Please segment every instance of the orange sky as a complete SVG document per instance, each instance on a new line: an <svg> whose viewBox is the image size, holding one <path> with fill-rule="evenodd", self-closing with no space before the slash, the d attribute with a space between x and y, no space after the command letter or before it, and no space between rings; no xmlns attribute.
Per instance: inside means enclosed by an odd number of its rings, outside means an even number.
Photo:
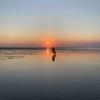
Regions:
<svg viewBox="0 0 100 100"><path fill-rule="evenodd" d="M93 43L94 43L98 42L96 43L100 42L100 37L93 35L89 35L85 36L85 35L82 36L78 35L80 36L75 35L77 36L73 35L67 35L60 37L62 38L58 37L53 37L53 34L52 36L48 37L50 36L46 37L48 36L36 39L33 38L35 37L28 37L30 36L26 37L9 37L1 38L0 40L0 44L4 46L6 45L7 47L7 45L10 46L15 46L13 45L18 46L18 45L25 46L43 46L41 47L47 46L47 41L49 41L49 46L55 46L61 44L66 47L67 46L74 44L72 45L76 44L75 45L77 44L78 45L85 43L86 45L86 43L88 44L92 42Z"/></svg>
<svg viewBox="0 0 100 100"><path fill-rule="evenodd" d="M5 46L31 46L45 46L47 41L50 41L50 46L74 46L91 45L94 47L98 47L100 42L100 9L99 11L100 5L99 0L34 0L11 0L8 2L1 0L0 3L0 47Z"/></svg>

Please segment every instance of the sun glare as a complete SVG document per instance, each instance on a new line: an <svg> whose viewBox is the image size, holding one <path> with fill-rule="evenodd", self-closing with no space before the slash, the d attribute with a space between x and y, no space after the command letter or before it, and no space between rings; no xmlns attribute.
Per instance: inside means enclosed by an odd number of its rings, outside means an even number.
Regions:
<svg viewBox="0 0 100 100"><path fill-rule="evenodd" d="M48 41L45 43L48 45L51 43Z"/></svg>
<svg viewBox="0 0 100 100"><path fill-rule="evenodd" d="M43 42L41 40L41 46L44 47L49 48L54 46L54 43L52 39L44 39Z"/></svg>

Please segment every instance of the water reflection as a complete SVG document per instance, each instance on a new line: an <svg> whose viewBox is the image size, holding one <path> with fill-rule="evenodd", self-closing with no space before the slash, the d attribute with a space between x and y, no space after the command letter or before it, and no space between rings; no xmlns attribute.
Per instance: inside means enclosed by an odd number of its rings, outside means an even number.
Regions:
<svg viewBox="0 0 100 100"><path fill-rule="evenodd" d="M54 47L50 50L49 48L46 49L46 54L49 56L53 56L51 57L53 62L57 59L55 59L56 57L56 52ZM52 53L50 52L51 51L52 51ZM52 55L50 55L51 53Z"/></svg>
<svg viewBox="0 0 100 100"><path fill-rule="evenodd" d="M49 48L47 48L46 53L49 54L50 52Z"/></svg>
<svg viewBox="0 0 100 100"><path fill-rule="evenodd" d="M52 60L54 63L56 56L56 52L54 47L52 47L52 54L53 52Z"/></svg>
<svg viewBox="0 0 100 100"><path fill-rule="evenodd" d="M56 56L56 55L57 54L53 53L52 60L54 63Z"/></svg>
<svg viewBox="0 0 100 100"><path fill-rule="evenodd" d="M100 51L76 51L78 52L71 50L56 50L57 54L56 53L52 53L52 50L49 49L45 50L4 50L0 51L0 100L100 100ZM1 61L1 59L5 60L5 58L9 58L9 60L3 61ZM21 60L18 58L22 56ZM55 64L51 62L54 62L56 60ZM56 59L56 55L57 56L57 60ZM11 59L14 58L16 59ZM36 99L39 98L41 99Z"/></svg>

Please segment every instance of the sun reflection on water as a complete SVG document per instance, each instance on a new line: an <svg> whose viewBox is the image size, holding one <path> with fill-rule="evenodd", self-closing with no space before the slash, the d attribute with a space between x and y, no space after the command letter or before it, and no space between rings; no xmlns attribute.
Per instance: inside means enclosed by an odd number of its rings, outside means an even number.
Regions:
<svg viewBox="0 0 100 100"><path fill-rule="evenodd" d="M50 51L48 47L46 50L47 55L48 54L50 54Z"/></svg>

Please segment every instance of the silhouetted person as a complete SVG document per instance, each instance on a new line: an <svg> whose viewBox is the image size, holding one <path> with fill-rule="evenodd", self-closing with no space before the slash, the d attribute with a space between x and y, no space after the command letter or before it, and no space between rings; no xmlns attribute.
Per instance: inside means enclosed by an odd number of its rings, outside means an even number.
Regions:
<svg viewBox="0 0 100 100"><path fill-rule="evenodd" d="M56 53L55 49L56 48L52 47L52 54L53 52L52 61L54 62L55 61Z"/></svg>
<svg viewBox="0 0 100 100"><path fill-rule="evenodd" d="M55 53L56 53L55 49L56 48L52 47L52 52Z"/></svg>

